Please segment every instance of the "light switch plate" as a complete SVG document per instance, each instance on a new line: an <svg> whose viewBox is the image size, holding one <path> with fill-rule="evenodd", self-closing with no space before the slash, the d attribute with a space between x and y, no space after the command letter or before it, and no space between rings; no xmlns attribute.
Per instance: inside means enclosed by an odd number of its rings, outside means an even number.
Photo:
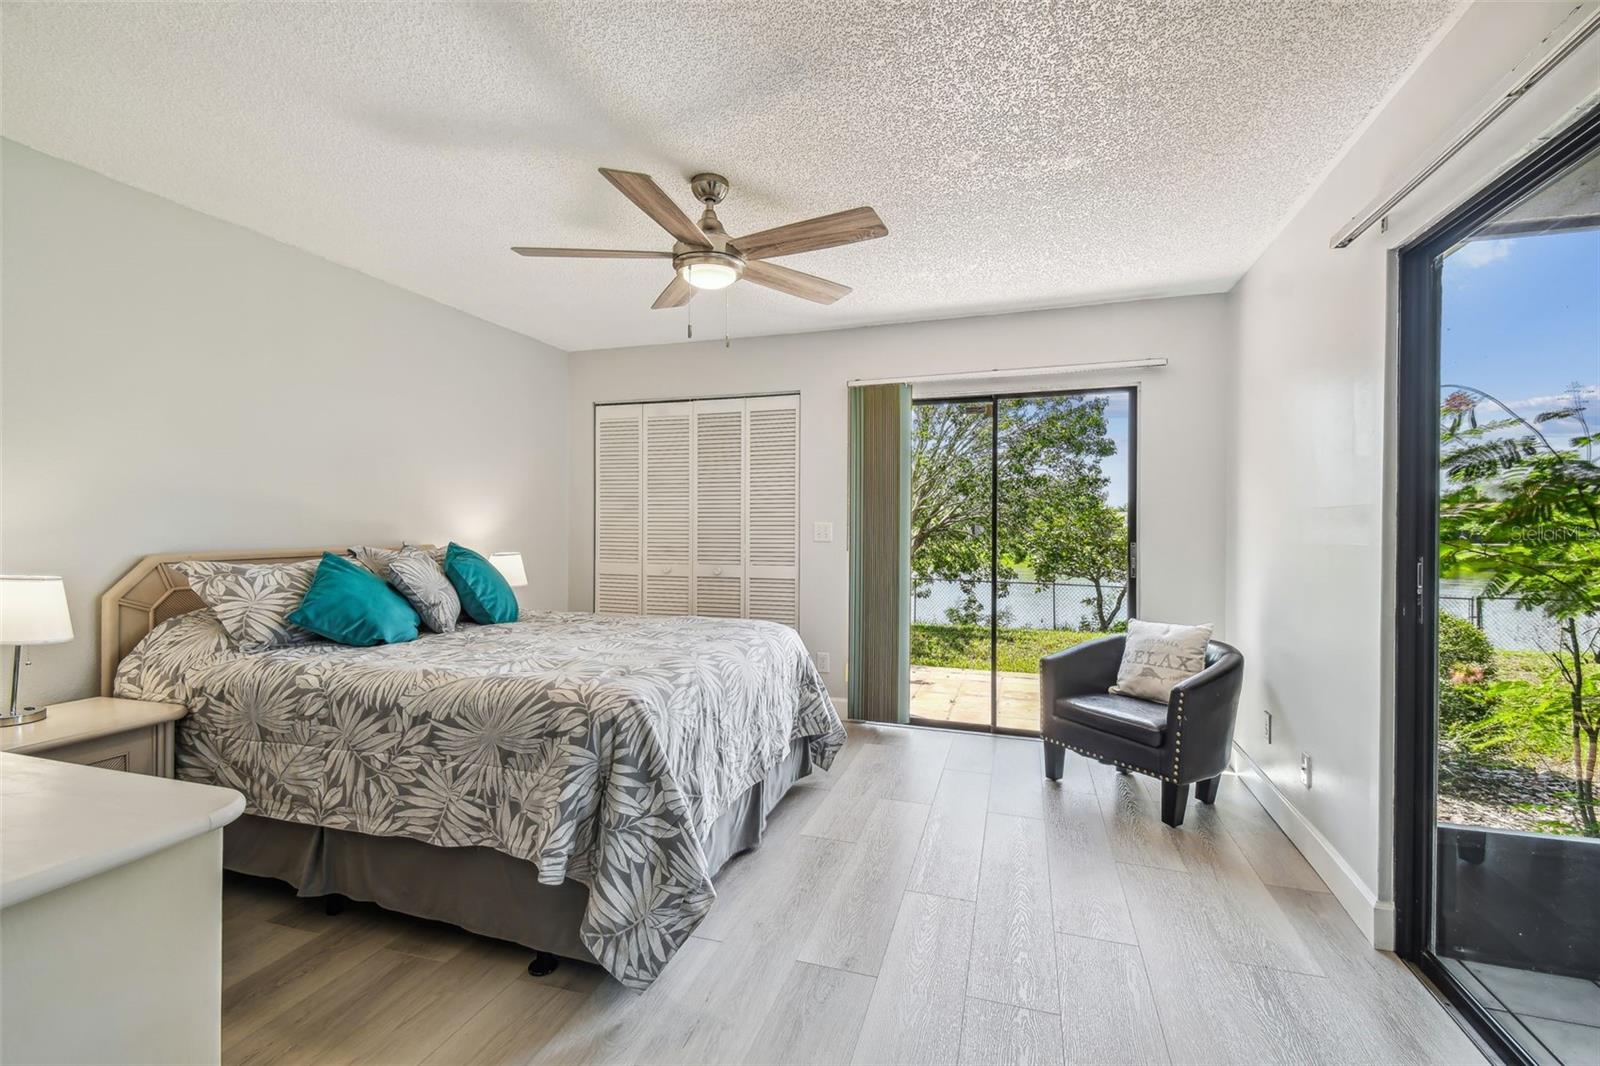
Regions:
<svg viewBox="0 0 1600 1066"><path fill-rule="evenodd" d="M818 671L825 674L831 672L831 654L827 652L817 652L814 657Z"/></svg>
<svg viewBox="0 0 1600 1066"><path fill-rule="evenodd" d="M815 542L819 542L828 543L833 541L833 524L830 522L815 522L813 528L813 538Z"/></svg>

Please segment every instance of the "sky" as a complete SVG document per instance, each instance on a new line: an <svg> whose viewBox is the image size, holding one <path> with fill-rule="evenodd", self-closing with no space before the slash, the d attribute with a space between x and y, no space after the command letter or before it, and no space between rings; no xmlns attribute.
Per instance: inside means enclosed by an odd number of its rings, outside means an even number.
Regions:
<svg viewBox="0 0 1600 1066"><path fill-rule="evenodd" d="M1130 424L1128 394L1124 392L1106 393L1109 402L1106 413L1108 429L1108 434L1117 447L1116 454L1102 460L1101 466L1108 479L1107 503L1114 507L1125 508L1128 502L1129 442Z"/></svg>
<svg viewBox="0 0 1600 1066"><path fill-rule="evenodd" d="M1525 417L1567 405L1564 395L1572 383L1579 383L1592 430L1600 428L1600 230L1592 229L1471 241L1445 257L1442 277L1441 382L1447 395L1453 386L1468 386L1490 392ZM1558 447L1566 446L1579 427L1567 420L1542 427ZM1480 421L1499 416L1490 407L1479 406Z"/></svg>

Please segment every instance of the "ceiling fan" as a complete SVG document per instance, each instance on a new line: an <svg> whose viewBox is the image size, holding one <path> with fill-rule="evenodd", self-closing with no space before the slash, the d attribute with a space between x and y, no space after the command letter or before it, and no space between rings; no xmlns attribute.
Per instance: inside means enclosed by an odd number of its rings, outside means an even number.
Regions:
<svg viewBox="0 0 1600 1066"><path fill-rule="evenodd" d="M676 240L670 251L513 247L516 254L533 257L623 258L670 258L676 274L652 305L654 309L683 307L701 290L724 289L742 278L767 288L823 304L830 304L852 291L849 286L768 262L771 258L843 245L885 236L888 231L872 207L860 207L785 225L740 237L729 237L714 211L728 191L729 182L719 174L701 173L689 179L693 194L705 207L697 227L647 174L602 168L600 173Z"/></svg>

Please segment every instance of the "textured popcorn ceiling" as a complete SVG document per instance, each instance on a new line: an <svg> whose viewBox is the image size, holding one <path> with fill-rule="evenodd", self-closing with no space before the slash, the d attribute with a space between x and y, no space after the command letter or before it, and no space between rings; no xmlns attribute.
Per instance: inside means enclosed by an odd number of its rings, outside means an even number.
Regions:
<svg viewBox="0 0 1600 1066"><path fill-rule="evenodd" d="M670 240L595 173L597 165L648 171L691 213L686 177L703 168L727 174L734 187L720 214L735 234L863 204L876 207L892 233L884 240L779 261L856 287L853 294L826 308L739 283L726 300L733 335L744 336L1228 288L1457 5L1457 0L885 3L865 0L708 3L640 1L516 5L5 3L0 129L15 140L570 350L683 339L685 312L648 309L671 275L666 262L524 260L506 250L512 244L663 248ZM696 330L722 332L724 300L719 292L695 301Z"/></svg>

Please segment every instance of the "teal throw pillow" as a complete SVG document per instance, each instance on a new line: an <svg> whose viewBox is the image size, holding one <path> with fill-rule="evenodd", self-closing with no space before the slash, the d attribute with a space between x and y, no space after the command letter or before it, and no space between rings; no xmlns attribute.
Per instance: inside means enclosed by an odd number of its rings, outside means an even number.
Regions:
<svg viewBox="0 0 1600 1066"><path fill-rule="evenodd" d="M287 616L291 623L340 644L362 647L415 640L418 635L419 616L407 601L379 577L354 561L325 552L314 576L298 608Z"/></svg>
<svg viewBox="0 0 1600 1066"><path fill-rule="evenodd" d="M519 606L513 589L495 567L482 555L453 542L448 547L445 557L444 573L456 590L467 617L480 624L514 623L519 617Z"/></svg>

